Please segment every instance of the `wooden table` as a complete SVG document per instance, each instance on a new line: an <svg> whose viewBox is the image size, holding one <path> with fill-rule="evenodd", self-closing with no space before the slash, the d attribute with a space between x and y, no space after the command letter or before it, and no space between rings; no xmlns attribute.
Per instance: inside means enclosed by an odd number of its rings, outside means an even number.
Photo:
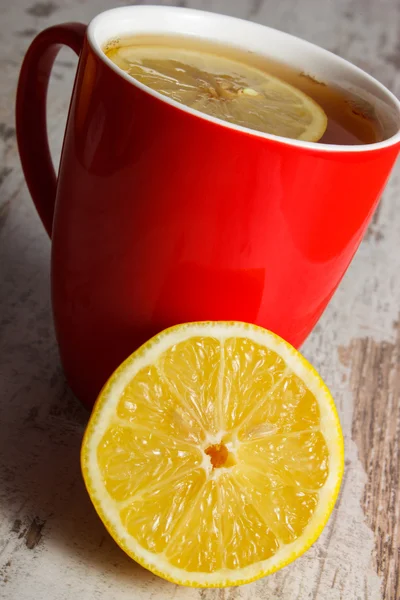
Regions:
<svg viewBox="0 0 400 600"><path fill-rule="evenodd" d="M327 381L337 401L346 439L346 471L340 499L322 538L298 561L273 576L245 587L222 590L200 590L180 588L162 581L129 560L107 535L87 497L80 475L79 450L87 415L69 391L60 366L51 317L49 287L49 242L36 214L23 179L17 153L14 124L14 96L21 59L34 34L53 23L76 20L87 22L97 13L115 4L102 0L3 0L0 5L0 237L0 386L0 598L10 600L124 599L139 600L399 600L400 492L399 488L400 374L400 163L396 168L367 235L332 302L302 349ZM310 40L350 60L370 72L400 97L400 0L246 0L184 0L176 4L218 11L268 24ZM76 62L70 51L60 53L50 90L49 133L56 158L59 154Z"/></svg>

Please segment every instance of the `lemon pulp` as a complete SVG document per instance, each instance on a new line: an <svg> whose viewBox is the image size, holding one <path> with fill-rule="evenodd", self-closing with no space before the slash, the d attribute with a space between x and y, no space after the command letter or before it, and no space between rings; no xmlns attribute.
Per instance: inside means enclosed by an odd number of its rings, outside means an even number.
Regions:
<svg viewBox="0 0 400 600"><path fill-rule="evenodd" d="M215 323L179 326L161 334L128 359L115 373L102 391L87 428L82 449L82 468L87 487L96 508L111 534L126 552L152 571L170 580L188 585L223 586L246 582L282 567L306 550L320 533L334 505L343 471L343 441L338 418L331 396L320 378L300 354L276 336L257 327L240 324Z"/></svg>

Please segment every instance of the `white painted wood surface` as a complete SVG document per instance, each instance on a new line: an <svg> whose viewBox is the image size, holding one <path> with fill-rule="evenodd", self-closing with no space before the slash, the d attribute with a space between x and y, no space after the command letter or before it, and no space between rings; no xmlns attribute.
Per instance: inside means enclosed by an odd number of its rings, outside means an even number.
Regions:
<svg viewBox="0 0 400 600"><path fill-rule="evenodd" d="M49 242L36 214L23 179L17 154L14 125L14 96L21 59L34 34L52 24L67 21L87 22L97 13L111 6L106 0L0 0L0 494L0 598L10 600L68 599L161 600L396 600L400 598L399 564L400 528L399 454L400 410L400 167L398 163L369 231L330 306L304 346L303 351L320 371L336 397L346 438L346 472L340 500L322 537L302 558L275 575L248 586L223 590L182 589L155 577L129 560L107 535L86 496L79 470L79 448L87 415L68 391L59 363L51 318L49 287ZM345 57L372 73L400 97L400 1L396 0L184 0L180 2L162 2L207 9L255 20L304 37ZM56 158L59 154L76 62L73 52L63 51L57 61L50 92L49 133Z"/></svg>

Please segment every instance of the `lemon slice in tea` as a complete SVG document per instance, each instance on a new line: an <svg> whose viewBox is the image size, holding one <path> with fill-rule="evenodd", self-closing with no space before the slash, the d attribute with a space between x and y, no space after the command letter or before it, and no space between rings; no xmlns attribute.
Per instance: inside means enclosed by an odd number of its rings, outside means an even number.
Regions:
<svg viewBox="0 0 400 600"><path fill-rule="evenodd" d="M261 328L241 323L218 323L214 322L176 326L158 335L143 346L119 367L102 390L90 418L82 446L81 463L85 482L94 506L111 535L125 552L142 565L162 577L180 584L205 587L222 587L248 582L281 568L306 551L320 534L334 506L343 473L343 439L337 413L331 395L318 374L297 351L279 337Z"/></svg>
<svg viewBox="0 0 400 600"><path fill-rule="evenodd" d="M107 56L122 69L141 83L174 100L199 111L234 124L262 132L299 140L318 141L323 135L327 126L327 117L322 108L312 99L300 90L276 77L252 66L221 56L206 52L159 46L134 45L115 48L107 51Z"/></svg>

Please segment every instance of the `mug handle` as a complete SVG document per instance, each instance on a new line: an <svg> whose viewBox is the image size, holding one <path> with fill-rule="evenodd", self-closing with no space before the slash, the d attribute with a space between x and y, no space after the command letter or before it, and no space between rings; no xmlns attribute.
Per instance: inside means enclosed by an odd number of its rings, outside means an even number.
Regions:
<svg viewBox="0 0 400 600"><path fill-rule="evenodd" d="M86 25L79 23L68 23L48 28L37 35L31 44L23 60L18 83L16 102L16 128L18 148L25 178L34 203L49 237L51 237L56 195L57 179L51 157L47 133L46 114L46 102L48 85L52 67L55 59L62 45L68 46L79 56L82 49L86 30Z"/></svg>

